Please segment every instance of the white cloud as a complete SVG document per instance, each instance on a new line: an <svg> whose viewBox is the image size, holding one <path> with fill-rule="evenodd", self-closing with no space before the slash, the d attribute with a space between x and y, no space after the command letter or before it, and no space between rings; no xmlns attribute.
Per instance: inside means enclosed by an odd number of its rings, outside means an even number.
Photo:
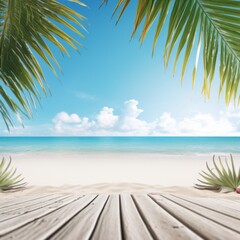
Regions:
<svg viewBox="0 0 240 240"><path fill-rule="evenodd" d="M105 107L104 107L97 116L96 119L97 117L97 122L100 128L110 128L114 127L115 123L117 122L119 117L115 115L113 115L113 110L114 112L113 108Z"/></svg>
<svg viewBox="0 0 240 240"><path fill-rule="evenodd" d="M190 118L185 118L181 121L179 122L178 127L179 131L181 134L192 135L227 135L232 134L237 130L233 123L227 118L225 116L221 116L217 119L216 119L210 114L203 114L199 113L194 116Z"/></svg>
<svg viewBox="0 0 240 240"><path fill-rule="evenodd" d="M175 133L177 130L177 123L176 119L173 118L169 112L164 112L156 122L155 120L155 131L162 131L164 133Z"/></svg>
<svg viewBox="0 0 240 240"><path fill-rule="evenodd" d="M107 106L103 107L95 117L90 119L85 116L80 116L75 113L60 112L52 119L52 123L38 126L31 126L29 125L24 128L20 127L16 127L11 130L10 134L3 127L0 134L4 135L61 135L92 136L172 136L236 136L240 135L240 111L232 107L214 116L208 113L200 113L182 118L176 118L171 112L163 112L158 118L148 121L141 119L141 114L144 110L138 107L139 104L137 100L133 99L124 102L121 114L114 113L114 109Z"/></svg>
<svg viewBox="0 0 240 240"><path fill-rule="evenodd" d="M220 112L216 118L210 114L199 113L182 119L177 119L173 117L171 113L167 112L162 113L159 118L148 122L139 118L143 110L138 107L138 100L132 99L124 103L122 114L118 115L114 115L114 109L109 107L103 107L101 111L97 114L95 119L91 120L85 117L82 118L76 114L72 114L70 115L65 112L58 113L53 120L55 124L54 129L54 134L71 135L114 135L118 136L121 135L125 136L154 135L167 136L165 135L190 136L208 136L231 135L235 135L239 134L240 125L238 120L240 117L237 117L239 113L232 110L231 109L225 112Z"/></svg>
<svg viewBox="0 0 240 240"><path fill-rule="evenodd" d="M128 136L129 134L136 135L144 135L148 134L149 128L148 123L145 121L138 119L138 117L143 111L142 109L138 108L138 101L132 99L124 102L123 114L121 117L121 121L119 127L120 130L124 132L128 132Z"/></svg>
<svg viewBox="0 0 240 240"><path fill-rule="evenodd" d="M87 118L82 118L76 114L69 114L65 112L58 113L53 120L54 123L53 134L68 135L148 135L151 128L152 123L148 123L138 118L143 111L142 109L138 108L138 101L132 99L125 102L122 115L114 115L114 109L109 107L103 107L101 111L96 116L96 118L91 121Z"/></svg>
<svg viewBox="0 0 240 240"><path fill-rule="evenodd" d="M55 123L53 130L53 132L56 134L71 135L78 135L83 133L84 134L86 130L90 129L95 123L94 121L90 122L89 123L89 119L86 117L80 118L79 115L75 114L69 114L65 112L60 112L53 118L53 122Z"/></svg>
<svg viewBox="0 0 240 240"><path fill-rule="evenodd" d="M91 134L91 128L96 125L94 121L91 122L90 123L88 118L84 117L81 121L82 122L74 123L66 123L59 121L55 123L54 128L53 130L54 134L61 135L87 135Z"/></svg>
<svg viewBox="0 0 240 240"><path fill-rule="evenodd" d="M76 114L73 114L69 115L69 114L65 112L61 112L57 114L53 120L53 122L57 123L61 122L70 123L77 123L81 122L81 121L80 117Z"/></svg>
<svg viewBox="0 0 240 240"><path fill-rule="evenodd" d="M143 111L143 110L138 108L138 101L134 99L130 99L132 100L125 101L124 106L124 111L123 111L125 116L129 118L137 118Z"/></svg>

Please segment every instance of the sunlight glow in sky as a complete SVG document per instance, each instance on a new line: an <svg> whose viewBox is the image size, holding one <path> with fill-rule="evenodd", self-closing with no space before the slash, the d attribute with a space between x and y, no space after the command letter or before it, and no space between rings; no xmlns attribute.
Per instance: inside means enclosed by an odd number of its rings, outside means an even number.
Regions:
<svg viewBox="0 0 240 240"><path fill-rule="evenodd" d="M238 135L240 131L240 112L232 106L226 108L223 97L218 102L218 73L215 77L210 100L205 101L201 91L203 76L201 58L194 89L192 91L191 80L192 72L196 51L189 62L184 81L181 86L181 57L175 75L172 74L173 56L166 71L163 65L163 52L166 34L166 29L164 29L157 46L154 57L151 53L153 32L151 32L142 46L138 41L138 36L130 41L134 12L134 2L130 7L117 26L115 26L115 18L111 19L114 1L109 1L107 7L98 8L102 0L96 1L84 0L89 8L79 7L72 3L67 3L89 19L85 25L88 31L85 35L86 39L78 39L85 47L80 49L80 54L69 48L71 57L63 56L59 52L55 51L57 57L62 68L63 74L59 73L60 82L44 64L43 68L51 90L51 96L43 97L42 107L38 106L33 115L33 120L24 119L25 129L16 122L16 127L11 131L10 135L75 135L79 136L86 135L128 135L194 135ZM4 126L1 124L1 135L9 135Z"/></svg>

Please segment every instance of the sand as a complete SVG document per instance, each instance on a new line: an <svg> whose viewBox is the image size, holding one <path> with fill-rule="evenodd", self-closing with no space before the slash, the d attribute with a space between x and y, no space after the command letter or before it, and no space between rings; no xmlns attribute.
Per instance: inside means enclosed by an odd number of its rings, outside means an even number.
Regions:
<svg viewBox="0 0 240 240"><path fill-rule="evenodd" d="M183 195L193 197L216 198L221 198L233 200L240 200L240 194L236 194L235 192L226 193L222 193L213 191L203 190L199 190L192 187L176 186L166 187L159 185L151 185L135 183L100 183L102 184L84 185L63 185L58 187L50 186L28 186L24 189L16 192L10 192L0 193L0 199L12 199L16 198L23 196L36 196L55 193L68 194L80 193L83 194L124 194L122 193L131 194L172 194Z"/></svg>
<svg viewBox="0 0 240 240"><path fill-rule="evenodd" d="M213 197L217 197L221 196L225 198L236 199L240 199L240 195L233 193L220 193L209 191L198 190L193 187L197 180L200 171L205 168L206 161L212 163L212 155L184 155L180 156L149 153L138 154L134 153L44 153L40 152L36 153L12 154L13 164L24 177L28 184L25 190L19 192L9 193L0 193L0 197L17 197L21 195L31 195L55 192L69 193L76 192L80 192L84 194L97 193L165 193L163 192L171 193L186 194L192 196ZM240 156L235 156L234 158L236 165L240 166Z"/></svg>

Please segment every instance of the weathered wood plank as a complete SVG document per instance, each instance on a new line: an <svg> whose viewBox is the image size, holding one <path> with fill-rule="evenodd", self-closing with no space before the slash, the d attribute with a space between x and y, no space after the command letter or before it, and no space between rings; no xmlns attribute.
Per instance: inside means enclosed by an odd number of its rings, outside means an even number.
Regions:
<svg viewBox="0 0 240 240"><path fill-rule="evenodd" d="M69 222L66 224L57 232L51 237L51 240L61 240L59 239L70 240L77 239L82 240L86 240L91 239L91 237L102 212L108 200L109 196L107 195L100 195L96 198L95 198L93 202L92 202Z"/></svg>
<svg viewBox="0 0 240 240"><path fill-rule="evenodd" d="M235 211L231 208L228 207L227 204L225 204L221 203L218 199L214 199L198 198L194 198L180 195L170 194L173 195L175 197L203 207L217 212L221 214L226 215L233 218L240 220L240 213L239 211Z"/></svg>
<svg viewBox="0 0 240 240"><path fill-rule="evenodd" d="M99 239L106 240L112 240L114 237L114 240L118 240L122 239L120 215L119 195L111 195L108 200L97 223L96 227L91 238L91 240L101 240Z"/></svg>
<svg viewBox="0 0 240 240"><path fill-rule="evenodd" d="M236 211L240 212L240 202L234 200L224 199L218 199L218 203L227 207Z"/></svg>
<svg viewBox="0 0 240 240"><path fill-rule="evenodd" d="M167 195L162 196L158 195L150 195L150 196L158 205L164 209L175 218L177 219L190 229L200 236L205 239L212 240L212 239L217 240L228 240L239 239L239 234L225 227L220 225L212 220L208 219L208 216L203 216L184 207L170 200L165 196Z"/></svg>
<svg viewBox="0 0 240 240"><path fill-rule="evenodd" d="M27 240L31 239L38 240L46 239L61 240L85 239L100 240L125 239L129 240L142 239L146 240L155 239L180 239L198 239L231 240L240 239L240 229L238 229L240 217L240 206L239 202L230 200L207 198L196 198L178 194L146 195L141 194L135 195L124 194L120 195L90 195L84 196L76 195L50 194L48 195L14 199L8 202L0 200L0 204L3 202L5 207L0 205L0 240L12 239L21 240Z"/></svg>
<svg viewBox="0 0 240 240"><path fill-rule="evenodd" d="M240 233L240 229L239 228L240 224L239 220L231 217L227 215L221 214L223 213L219 211L217 212L214 210L197 204L193 202L187 201L183 199L176 197L172 195L167 195L166 198L179 205L193 212L202 216L207 216L207 218L223 226L239 233Z"/></svg>
<svg viewBox="0 0 240 240"><path fill-rule="evenodd" d="M137 209L133 201L132 197L128 194L121 194L120 198L121 208L122 227L123 231L123 235L124 239L131 240L141 239L148 240L152 240L153 238L148 230Z"/></svg>
<svg viewBox="0 0 240 240"><path fill-rule="evenodd" d="M19 211L20 209L29 208L31 206L33 206L44 203L44 202L48 202L50 200L58 199L59 197L63 197L68 195L49 195L51 196L47 196L40 198L36 198L38 199L33 198L33 199L28 201L20 202L17 204L12 204L9 206L3 207L5 208L0 209L0 222L1 220L1 215L3 215L7 213Z"/></svg>
<svg viewBox="0 0 240 240"><path fill-rule="evenodd" d="M50 214L44 216L26 225L21 227L10 233L5 235L6 236L1 237L1 240L14 239L28 240L30 239L39 240L46 239L50 237L62 227L70 221L81 211L91 203L97 195L88 195L75 201L71 202L67 205L55 211Z"/></svg>
<svg viewBox="0 0 240 240"><path fill-rule="evenodd" d="M2 222L0 224L0 237L11 231L12 231L25 225L26 224L36 220L37 219L42 217L55 211L60 208L61 208L78 199L82 197L81 196L73 195L75 196L64 197L60 199L54 201L49 204L45 204L41 207L32 211L27 211L23 213L18 216Z"/></svg>
<svg viewBox="0 0 240 240"><path fill-rule="evenodd" d="M140 214L154 239L164 239L168 240L177 239L185 239L183 240L192 239L201 239L199 236L190 230L184 225L163 209L157 204L148 196L143 194L141 195L133 195L133 199L135 203Z"/></svg>
<svg viewBox="0 0 240 240"><path fill-rule="evenodd" d="M24 197L22 196L17 198L15 197L16 198L6 199L0 199L0 212L1 210L1 209L5 209L12 206L24 203L31 202L33 200L42 199L46 197L49 197L54 195L56 196L57 194L49 194L46 194L42 195L28 196ZM62 194L59 194L58 193L59 197L61 195L62 197Z"/></svg>
<svg viewBox="0 0 240 240"><path fill-rule="evenodd" d="M16 218L27 213L32 212L39 209L43 208L43 207L51 205L51 204L65 199L69 197L67 196L63 196L59 197L51 198L46 201L41 202L41 201L35 204L29 206L26 204L23 206L19 208L13 209L10 210L12 211L4 211L0 213L0 223L11 219Z"/></svg>
<svg viewBox="0 0 240 240"><path fill-rule="evenodd" d="M240 204L237 200L221 198L220 197L216 198L204 197L196 197L196 199L205 199L207 201L212 202L217 201L218 205L220 206L220 205L225 207L236 211L240 211ZM195 197L191 197L181 194L173 194L173 195L181 197L187 198L191 199L189 198L195 199Z"/></svg>

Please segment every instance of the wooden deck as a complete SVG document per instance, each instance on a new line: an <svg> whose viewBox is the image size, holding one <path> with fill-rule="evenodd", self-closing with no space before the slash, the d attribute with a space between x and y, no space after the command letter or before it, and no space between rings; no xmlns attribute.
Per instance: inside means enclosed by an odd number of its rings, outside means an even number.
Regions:
<svg viewBox="0 0 240 240"><path fill-rule="evenodd" d="M134 240L163 239L171 239L175 240L182 239L214 239L235 240L240 239L240 202L231 200L217 199L199 198L168 194L155 195L137 194L131 195L127 194L115 195L77 195L49 194L44 196L24 197L8 200L0 199L0 239L35 240L39 239L70 240L98 239L107 240L130 239Z"/></svg>

